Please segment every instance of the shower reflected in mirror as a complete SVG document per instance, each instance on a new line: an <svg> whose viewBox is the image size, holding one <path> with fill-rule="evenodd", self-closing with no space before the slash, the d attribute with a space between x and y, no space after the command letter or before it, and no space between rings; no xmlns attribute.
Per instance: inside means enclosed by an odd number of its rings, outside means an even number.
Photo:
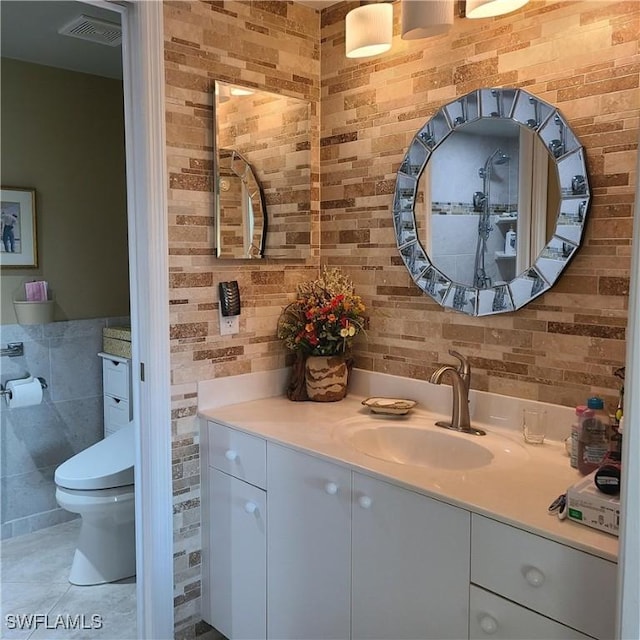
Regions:
<svg viewBox="0 0 640 640"><path fill-rule="evenodd" d="M474 193L474 206L476 202L476 196L480 193L478 200L480 204L478 224L478 233L474 264L474 287L481 289L486 289L492 285L492 279L488 275L486 270L487 242L494 227L491 223L491 179L494 165L503 165L509 161L509 156L498 147L493 153L488 156L483 166L477 172L483 183L483 191Z"/></svg>

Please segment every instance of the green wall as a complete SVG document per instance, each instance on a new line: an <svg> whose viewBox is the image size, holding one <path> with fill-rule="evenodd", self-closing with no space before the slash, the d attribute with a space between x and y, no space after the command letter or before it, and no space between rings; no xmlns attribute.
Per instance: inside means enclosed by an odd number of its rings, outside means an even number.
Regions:
<svg viewBox="0 0 640 640"><path fill-rule="evenodd" d="M123 101L122 85L120 81L2 58L1 63L1 187L23 187L36 189L37 233L39 264L37 269L2 269L0 293L2 302L0 324L16 323L12 298L27 280L47 280L56 297L55 320L62 320L129 315L129 303L126 194Z"/></svg>

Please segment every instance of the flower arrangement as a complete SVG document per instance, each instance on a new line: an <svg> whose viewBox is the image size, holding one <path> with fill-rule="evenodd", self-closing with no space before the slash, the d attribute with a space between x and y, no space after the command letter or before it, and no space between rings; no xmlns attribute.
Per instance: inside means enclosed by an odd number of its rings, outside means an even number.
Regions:
<svg viewBox="0 0 640 640"><path fill-rule="evenodd" d="M313 355L331 356L347 353L355 336L365 328L363 314L366 308L361 299L354 291L354 286L350 279L335 268L329 270L325 267L319 278L313 281L300 283L297 287L297 299L283 310L278 323L278 337L283 339L288 349L301 352L304 356Z"/></svg>

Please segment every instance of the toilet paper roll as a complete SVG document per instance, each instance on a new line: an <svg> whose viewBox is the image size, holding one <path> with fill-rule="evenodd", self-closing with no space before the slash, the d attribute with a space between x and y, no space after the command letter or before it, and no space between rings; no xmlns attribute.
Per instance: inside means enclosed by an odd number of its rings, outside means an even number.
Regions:
<svg viewBox="0 0 640 640"><path fill-rule="evenodd" d="M5 396L6 401L9 408L18 408L36 405L41 403L43 398L43 389L39 380L31 377L20 380L11 380L6 383L6 389L11 392L11 397Z"/></svg>

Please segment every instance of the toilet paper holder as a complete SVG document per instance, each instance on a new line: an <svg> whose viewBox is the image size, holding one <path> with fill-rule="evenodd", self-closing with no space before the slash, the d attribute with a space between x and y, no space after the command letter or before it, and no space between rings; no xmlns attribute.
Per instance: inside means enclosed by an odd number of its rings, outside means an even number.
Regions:
<svg viewBox="0 0 640 640"><path fill-rule="evenodd" d="M12 399L12 393L10 389L5 389L3 385L0 385L0 396L4 397L8 397L8 399ZM39 381L43 389L47 389L48 385L44 377L36 377L35 379ZM6 383L14 381L15 380L10 380ZM26 379L30 376L28 376L24 379Z"/></svg>
<svg viewBox="0 0 640 640"><path fill-rule="evenodd" d="M20 356L24 355L24 346L22 342L14 342L12 343L8 343L6 348L0 349L0 356L4 356L13 357Z"/></svg>

